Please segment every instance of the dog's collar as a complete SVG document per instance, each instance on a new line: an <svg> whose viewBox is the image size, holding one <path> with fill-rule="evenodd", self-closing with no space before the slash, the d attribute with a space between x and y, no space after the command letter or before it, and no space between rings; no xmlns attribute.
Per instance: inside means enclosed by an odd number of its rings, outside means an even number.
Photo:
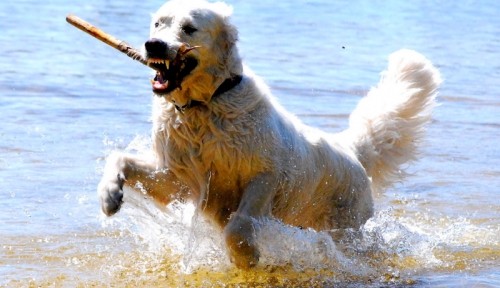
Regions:
<svg viewBox="0 0 500 288"><path fill-rule="evenodd" d="M243 76L241 75L234 75L230 78L227 78L216 90L213 95L212 94L211 100L232 89L238 85L242 80ZM189 105L183 107L175 106L176 109L181 112L186 109L195 107L200 106L206 104L204 102L195 100L191 100L190 104L187 104Z"/></svg>
<svg viewBox="0 0 500 288"><path fill-rule="evenodd" d="M230 78L227 78L216 90L212 96L212 99L232 89L239 84L242 80L242 75L234 75Z"/></svg>

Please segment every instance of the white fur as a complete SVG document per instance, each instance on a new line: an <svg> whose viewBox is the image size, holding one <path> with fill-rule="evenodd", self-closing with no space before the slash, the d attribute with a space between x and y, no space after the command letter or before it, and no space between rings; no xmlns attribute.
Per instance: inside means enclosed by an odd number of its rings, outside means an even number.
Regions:
<svg viewBox="0 0 500 288"><path fill-rule="evenodd" d="M182 1L173 1L160 8L153 18L153 24L162 19L169 24L156 28L152 24L151 37L159 38L168 43L172 54L182 45L201 46L189 53L199 61L198 66L182 82L182 87L163 97L155 97L153 104L153 149L157 158L151 162L136 156L117 152L108 158L103 177L98 188L103 210L108 215L115 213L121 205L123 184L133 187L138 182L157 203L165 205L176 199L195 201L203 214L222 229L232 261L239 267L248 268L257 264L259 256L255 243L252 218L274 217L288 224L322 230L337 228L360 227L373 213L372 191L378 191L399 179L401 165L416 158L416 149L421 139L424 125L429 121L440 79L438 71L421 54L408 50L401 50L391 55L388 68L378 85L368 93L351 115L349 128L342 133L331 135L305 125L279 105L263 82L243 66L236 47L237 31L229 22L230 7L222 3L212 4L201 1L185 6ZM243 75L243 80L232 89L216 97L211 97L219 85L231 75ZM179 28L187 20L198 28L198 32L188 37ZM187 104L198 100L204 104L178 112L174 104Z"/></svg>
<svg viewBox="0 0 500 288"><path fill-rule="evenodd" d="M367 96L362 99L355 110L351 114L349 128L346 141L351 141L354 145L358 157L372 179L372 189L380 191L403 177L402 165L410 160L415 160L417 155L417 149L422 139L424 131L424 125L430 121L432 111L436 104L435 100L437 89L441 81L439 73L432 63L423 56L414 51L403 49L390 55L388 69L382 73L382 78L378 85L370 90Z"/></svg>

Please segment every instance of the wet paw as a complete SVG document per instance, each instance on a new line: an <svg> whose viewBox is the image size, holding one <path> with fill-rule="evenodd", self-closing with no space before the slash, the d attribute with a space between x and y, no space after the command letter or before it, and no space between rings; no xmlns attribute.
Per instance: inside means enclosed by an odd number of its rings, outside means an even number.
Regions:
<svg viewBox="0 0 500 288"><path fill-rule="evenodd" d="M118 212L123 202L123 186L126 180L125 176L121 168L120 161L120 157L113 155L109 157L106 165L104 174L98 186L98 193L100 198L101 204L101 208L104 214L111 216Z"/></svg>
<svg viewBox="0 0 500 288"><path fill-rule="evenodd" d="M229 250L230 260L237 268L247 270L257 265L259 260L259 253L255 245L240 235L233 234L226 237L226 243Z"/></svg>
<svg viewBox="0 0 500 288"><path fill-rule="evenodd" d="M101 204L101 209L107 216L111 216L117 212L118 212L123 202L123 192L122 188L123 188L124 179L121 175L117 175L115 180L109 181L102 179L98 187L98 192L100 196Z"/></svg>
<svg viewBox="0 0 500 288"><path fill-rule="evenodd" d="M247 270L257 265L258 264L260 255L254 240L254 229L250 220L239 221L233 218L232 220L225 229L225 239L231 262L241 269Z"/></svg>

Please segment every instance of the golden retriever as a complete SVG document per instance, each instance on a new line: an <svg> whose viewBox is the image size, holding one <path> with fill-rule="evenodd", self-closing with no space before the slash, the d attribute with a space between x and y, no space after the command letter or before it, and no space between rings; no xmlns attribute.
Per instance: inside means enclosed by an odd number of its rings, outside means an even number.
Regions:
<svg viewBox="0 0 500 288"><path fill-rule="evenodd" d="M422 137L424 125L429 121L440 81L439 73L427 59L414 51L402 50L390 55L388 69L383 74L379 84L364 97L351 115L348 129L333 136L305 125L282 108L272 96L267 86L246 67L242 63L236 44L238 37L236 28L228 21L232 8L222 3L174 0L163 5L153 16L149 40L144 45L145 58L160 70L151 82L154 94L152 139L155 161L115 151L108 158L98 190L104 213L109 216L117 212L123 203L123 185L134 187L139 184L143 191L158 204L165 205L174 200L193 201L204 216L221 228L231 260L237 267L247 269L258 264L259 252L255 242L255 219L274 218L286 224L319 230L358 228L373 214L372 192L383 189L403 176L401 165L416 158L416 149Z"/></svg>

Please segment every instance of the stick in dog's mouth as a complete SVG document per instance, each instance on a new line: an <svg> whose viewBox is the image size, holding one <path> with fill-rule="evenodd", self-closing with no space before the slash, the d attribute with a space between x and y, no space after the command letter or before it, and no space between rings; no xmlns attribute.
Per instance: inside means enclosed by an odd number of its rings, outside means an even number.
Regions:
<svg viewBox="0 0 500 288"><path fill-rule="evenodd" d="M82 19L74 15L70 14L66 16L66 21L70 24L82 31L107 44L125 54L131 58L151 68L156 70L156 68L151 65L145 60L140 52L125 42L121 40L116 38L93 25Z"/></svg>
<svg viewBox="0 0 500 288"><path fill-rule="evenodd" d="M183 78L197 66L197 59L190 57L183 57L189 52L201 46L190 46L186 43L180 47L176 57L172 60L155 58L145 59L139 51L125 42L118 39L80 18L72 14L66 16L66 21L82 31L120 51L135 60L157 71L155 78L151 80L153 87L153 91L158 94L166 94L179 87Z"/></svg>
<svg viewBox="0 0 500 288"><path fill-rule="evenodd" d="M194 57L186 57L186 54L195 49L201 46L190 46L186 42L180 46L174 59L150 58L147 59L147 65L155 69L157 72L155 76L151 81L153 92L159 95L167 94L176 89L181 87L181 83L184 77L186 76L197 66L198 62Z"/></svg>

